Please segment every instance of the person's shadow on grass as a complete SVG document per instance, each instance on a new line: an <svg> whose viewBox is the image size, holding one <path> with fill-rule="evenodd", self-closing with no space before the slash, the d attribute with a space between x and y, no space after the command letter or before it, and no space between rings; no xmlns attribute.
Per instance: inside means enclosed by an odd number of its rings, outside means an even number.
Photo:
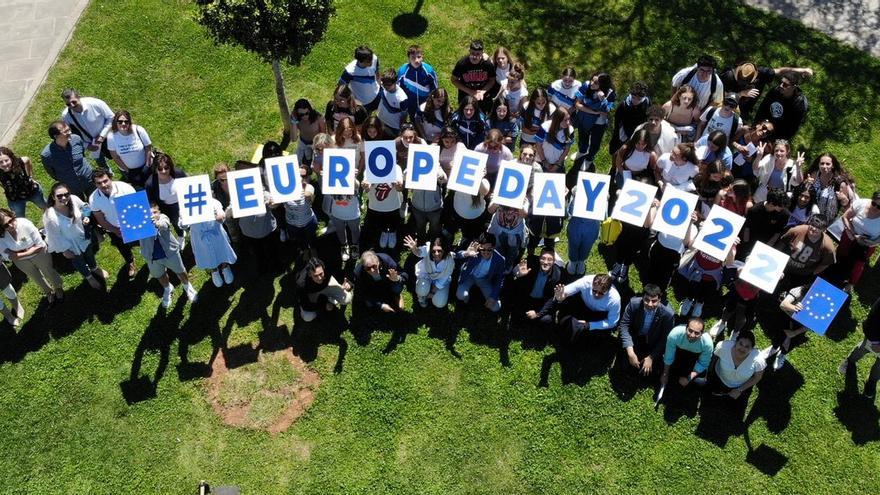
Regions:
<svg viewBox="0 0 880 495"><path fill-rule="evenodd" d="M745 426L749 426L759 418L764 418L769 431L776 434L781 433L789 425L791 418L791 399L797 391L804 383L803 375L795 368L789 364L777 371L772 371L769 364L763 378L755 387L758 394L745 420Z"/></svg>
<svg viewBox="0 0 880 495"><path fill-rule="evenodd" d="M560 369L560 379L563 384L575 384L583 387L594 377L606 373L614 360L615 352L618 346L616 337L607 331L592 332L588 332L573 340L561 336L556 338L553 343L554 352L543 356L538 385L540 387L548 387L550 373L554 364L558 362Z"/></svg>
<svg viewBox="0 0 880 495"><path fill-rule="evenodd" d="M128 379L121 382L120 386L123 397L129 405L156 397L157 387L167 369L170 357L170 348L178 334L179 323L182 317L185 300L178 297L172 308L166 310L160 306L142 335L134 354ZM145 356L150 353L158 353L159 357L152 378L142 372Z"/></svg>
<svg viewBox="0 0 880 495"><path fill-rule="evenodd" d="M220 326L220 320L229 308L229 300L233 289L226 286L218 288L211 283L205 283L199 292L198 300L191 306L188 319L180 326L178 349L179 362L177 366L178 376L181 381L186 381L198 378L205 378L211 375L213 362L217 354L225 344ZM206 337L210 338L212 349L207 362L193 362L190 358L190 348L196 345Z"/></svg>
<svg viewBox="0 0 880 495"><path fill-rule="evenodd" d="M845 389L837 394L838 405L834 408L834 413L840 423L851 433L853 442L857 445L864 445L870 442L880 440L880 415L873 399L859 393L859 385L856 366L849 366L845 376Z"/></svg>

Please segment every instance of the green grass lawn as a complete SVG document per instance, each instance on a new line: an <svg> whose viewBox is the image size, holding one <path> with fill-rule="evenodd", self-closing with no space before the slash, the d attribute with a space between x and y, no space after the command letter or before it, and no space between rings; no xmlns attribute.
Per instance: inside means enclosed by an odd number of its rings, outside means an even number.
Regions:
<svg viewBox="0 0 880 495"><path fill-rule="evenodd" d="M746 435L730 432L716 416L654 412L651 390L642 390L629 401L618 398L600 362L578 369L527 334L512 334L479 315L419 313L394 326L363 323L337 337L319 325L293 327L290 276L273 281L240 275L235 291L216 290L201 272L194 276L201 300L190 308L182 298L166 313L159 310L159 290L142 269L134 284L115 283L106 299L98 297L73 272L66 271L67 302L47 308L32 283L21 289L30 318L17 333L4 325L0 336L0 493L191 493L199 479L242 486L244 493L798 493L872 493L880 483L880 427L875 406L839 394L844 384L835 367L862 335L856 326L879 293L876 269L870 269L854 297L851 315L839 319L829 338L812 337L781 372L768 377L752 397L754 416ZM448 89L451 67L473 37L504 44L529 63L528 87L552 81L562 65L609 70L621 92L636 78L644 78L662 101L672 74L705 50L728 61L743 52L762 64L814 67L817 75L804 87L811 104L810 118L796 144L810 153L832 149L856 175L860 194L869 194L879 182L880 138L873 132L880 113L880 61L794 23L724 0L714 2L574 1L561 6L544 0L426 2L419 12L429 21L427 31L417 39ZM182 0L94 0L38 95L12 147L19 153L36 157L47 141L45 127L61 110L60 90L70 85L131 113L187 172L206 172L217 162L250 157L254 144L281 136L270 67L237 48L213 46L192 17L196 7ZM206 400L204 366L222 341L247 363L245 346L291 347L324 378L312 408L286 432L276 435L224 427ZM369 43L387 67L402 64L410 40L395 35L391 19L412 9L413 1L341 0L327 35L300 67L285 68L290 100L305 96L322 109L355 45ZM99 257L113 277L122 260L106 244ZM603 258L595 252L589 263L594 270L605 270ZM607 170L609 159L604 153L598 163Z"/></svg>

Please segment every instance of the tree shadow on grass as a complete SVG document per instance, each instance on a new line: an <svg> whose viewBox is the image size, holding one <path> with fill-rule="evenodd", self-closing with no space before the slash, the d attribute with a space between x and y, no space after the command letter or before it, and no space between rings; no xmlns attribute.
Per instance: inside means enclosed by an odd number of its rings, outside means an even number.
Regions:
<svg viewBox="0 0 880 495"><path fill-rule="evenodd" d="M813 67L817 74L802 85L810 103L810 115L800 135L810 147L817 148L829 141L848 143L870 141L873 133L869 123L880 117L880 60L791 20L751 8L733 0L707 2L695 0L595 2L586 0L559 2L552 0L482 0L481 4L489 19L503 19L504 23L490 23L483 29L488 41L513 48L515 56L527 64L529 87L544 85L557 78L563 66L574 65L585 73L601 69L613 75L618 91L623 95L632 81L641 80L648 82L654 100L661 103L669 97L671 78L680 68L691 65L702 52L715 55L727 65L745 56L761 65Z"/></svg>
<svg viewBox="0 0 880 495"><path fill-rule="evenodd" d="M134 354L128 379L120 383L120 388L127 403L131 404L154 398L156 394L158 384L164 375L170 359L170 347L178 335L178 324L182 317L185 300L178 298L171 310L166 310L160 306L142 335ZM159 357L151 379L148 374L141 374L146 353L158 353Z"/></svg>
<svg viewBox="0 0 880 495"><path fill-rule="evenodd" d="M396 16L392 19L391 25L393 32L399 36L406 38L414 38L422 35L427 30L428 24L428 20L419 13L424 2L423 0L417 0L413 12L403 13Z"/></svg>

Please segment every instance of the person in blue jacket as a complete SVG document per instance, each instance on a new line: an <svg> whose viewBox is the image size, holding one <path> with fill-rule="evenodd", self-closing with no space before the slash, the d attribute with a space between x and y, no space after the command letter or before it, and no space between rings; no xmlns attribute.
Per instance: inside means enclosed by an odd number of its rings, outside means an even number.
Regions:
<svg viewBox="0 0 880 495"><path fill-rule="evenodd" d="M470 292L473 286L477 286L485 298L485 307L494 313L500 311L501 305L500 297L505 275L505 259L499 252L495 250L496 240L494 235L484 231L466 250L457 252L455 258L465 260L461 268L456 297L461 301L467 303L470 298Z"/></svg>
<svg viewBox="0 0 880 495"><path fill-rule="evenodd" d="M432 66L423 60L423 49L418 45L411 45L407 50L408 62L402 65L398 70L398 83L407 95L407 111L411 120L415 120L416 115L420 113L420 106L427 101L428 97L438 86L437 74Z"/></svg>

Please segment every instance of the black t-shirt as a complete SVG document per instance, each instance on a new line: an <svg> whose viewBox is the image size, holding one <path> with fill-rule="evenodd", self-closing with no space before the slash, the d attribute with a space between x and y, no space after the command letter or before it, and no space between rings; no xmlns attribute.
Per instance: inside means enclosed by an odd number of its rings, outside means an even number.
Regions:
<svg viewBox="0 0 880 495"><path fill-rule="evenodd" d="M465 56L458 61L453 70L452 75L468 88L474 90L484 89L488 90L489 88L484 86L488 80L495 77L495 67L490 61L483 59L479 64L471 64L469 56ZM459 90L458 95L459 102L467 95L463 91Z"/></svg>
<svg viewBox="0 0 880 495"><path fill-rule="evenodd" d="M781 231L787 222L788 215L784 210L773 212L767 210L763 201L749 210L746 216L745 226L749 229L749 244L758 241L767 242L773 235Z"/></svg>
<svg viewBox="0 0 880 495"><path fill-rule="evenodd" d="M808 108L807 100L799 88L791 98L785 98L778 86L768 92L767 96L763 100L755 115L755 121L762 121L766 119L774 124L774 138L791 140L806 119Z"/></svg>
<svg viewBox="0 0 880 495"><path fill-rule="evenodd" d="M735 75L736 67L728 67L721 72L719 76L723 84L725 93L735 92L738 93L750 89L757 89L760 95L768 84L772 84L776 75L774 70L769 67L757 67L757 75L755 80L751 83L737 81ZM744 121L748 120L754 107L757 102L758 98L740 97L739 102L739 108Z"/></svg>

